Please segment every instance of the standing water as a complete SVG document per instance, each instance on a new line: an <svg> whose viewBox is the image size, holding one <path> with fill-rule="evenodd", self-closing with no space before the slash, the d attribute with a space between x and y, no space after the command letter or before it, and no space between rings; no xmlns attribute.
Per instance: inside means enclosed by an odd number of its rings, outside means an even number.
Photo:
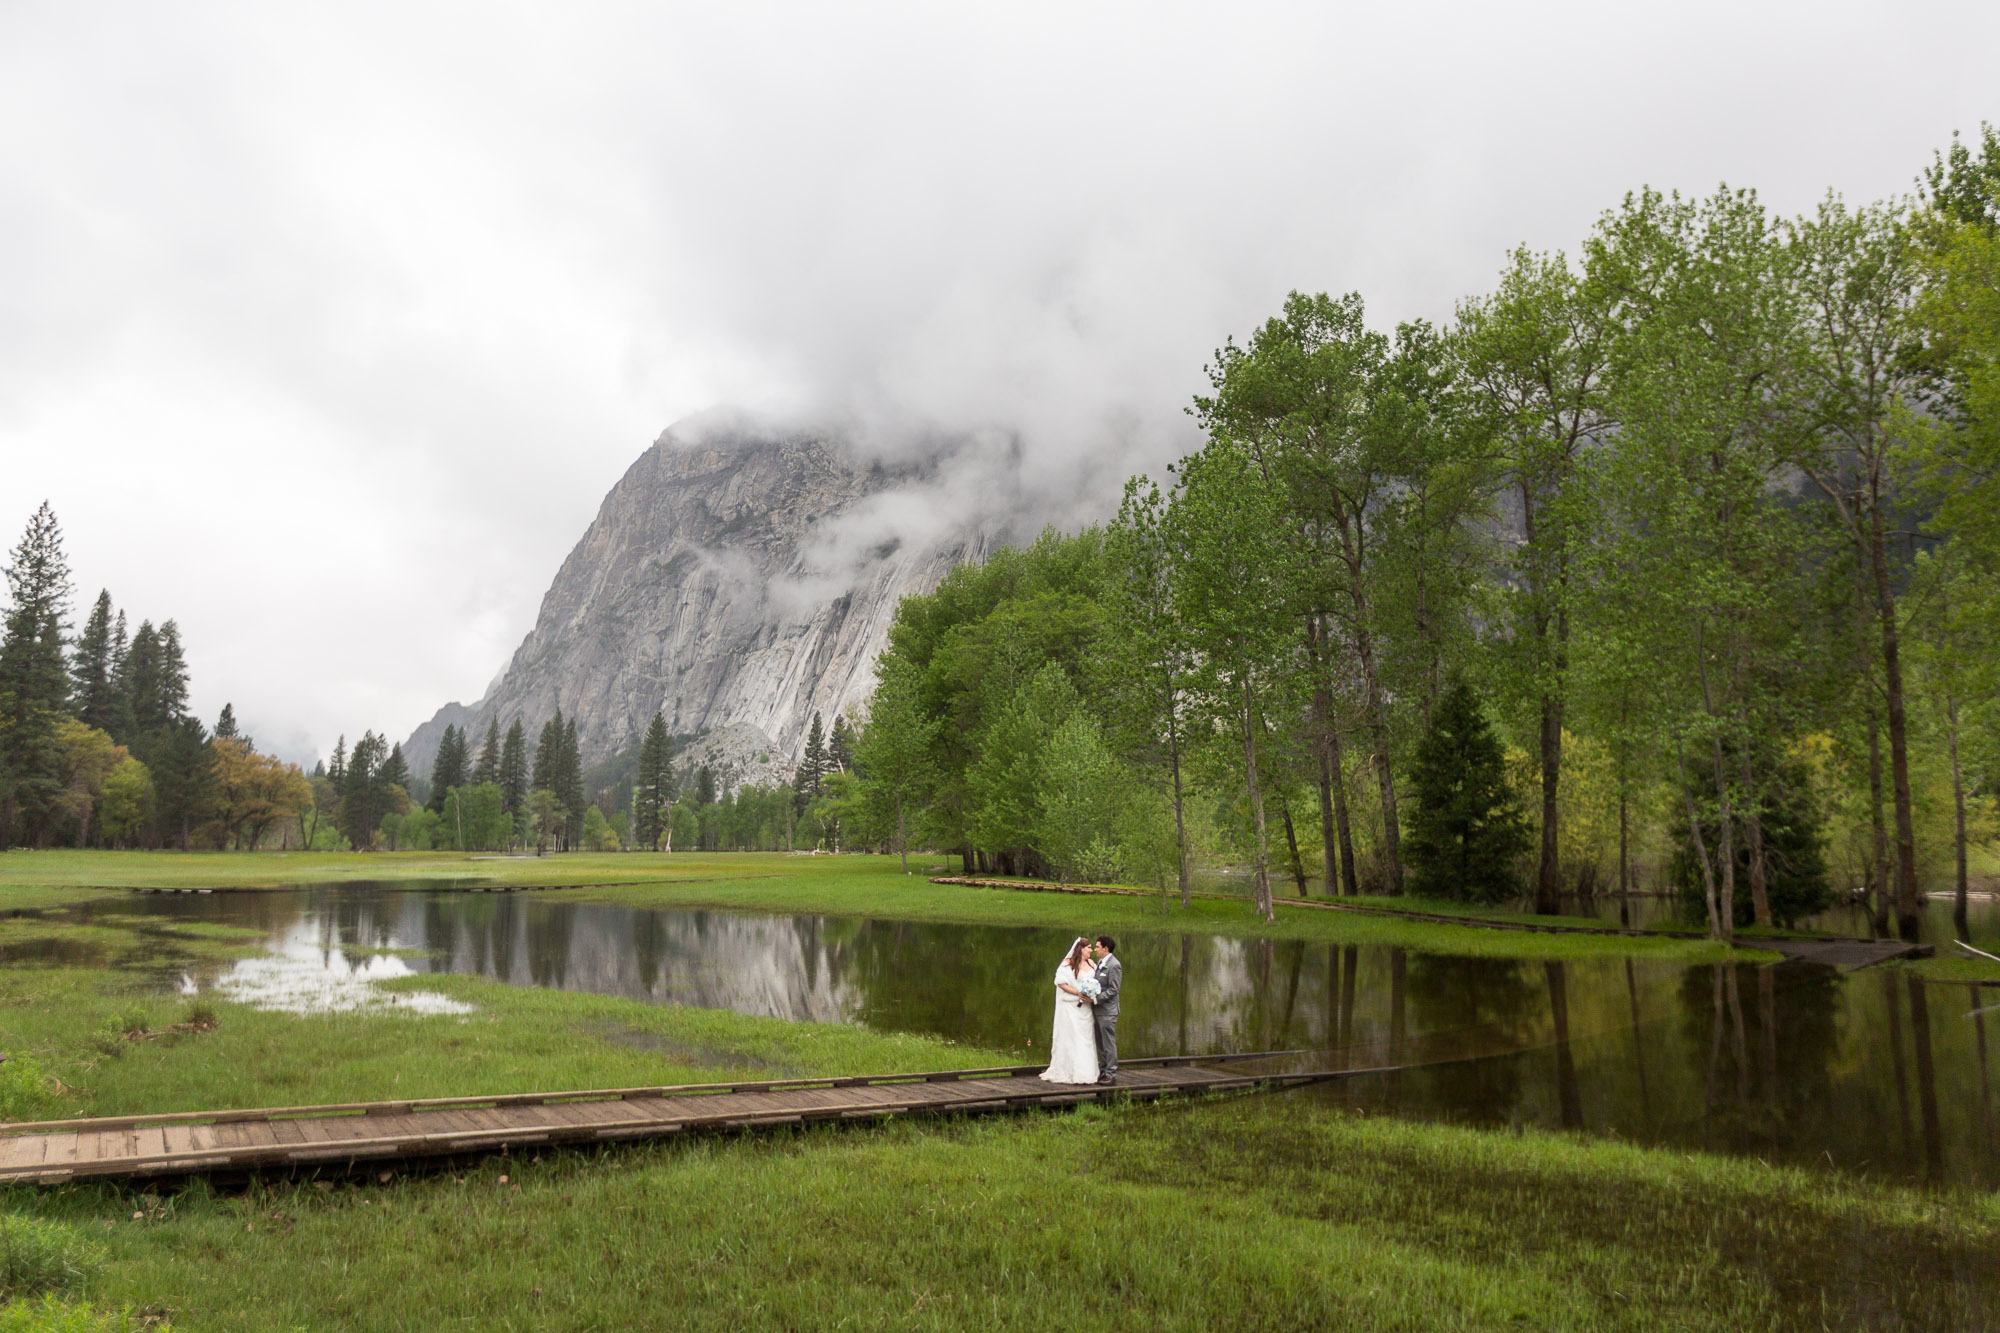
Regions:
<svg viewBox="0 0 2000 1333"><path fill-rule="evenodd" d="M1530 1124L1837 1167L1888 1177L2000 1186L1992 1062L1999 1062L2000 986L1928 983L1888 967L1845 974L1813 964L1699 965L1617 958L1560 963L1476 959L1375 946L1333 946L1192 934L1144 934L1120 940L1125 976L1119 1045L1127 1057L1304 1048L1313 1067L1416 1066L1329 1085L1314 1095L1357 1107L1491 1125ZM162 983L209 989L283 1007L342 1008L378 977L451 972L670 1004L924 1033L1015 1052L1024 1064L1047 1055L1053 972L1072 931L731 912L644 910L527 894L463 894L381 883L192 895L143 895L97 908L256 928L270 953L194 975L160 961Z"/></svg>

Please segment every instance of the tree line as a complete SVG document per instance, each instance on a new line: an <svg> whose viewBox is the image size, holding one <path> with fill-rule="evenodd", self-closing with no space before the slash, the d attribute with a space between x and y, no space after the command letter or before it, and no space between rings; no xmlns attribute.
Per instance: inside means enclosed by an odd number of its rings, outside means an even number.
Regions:
<svg viewBox="0 0 2000 1333"><path fill-rule="evenodd" d="M226 704L212 733L188 711L188 669L178 623L143 620L129 632L127 615L101 590L77 635L68 635L71 585L59 522L46 501L31 517L5 571L10 605L0 639L0 846L255 846L310 803L310 790L296 767L258 752Z"/></svg>
<svg viewBox="0 0 2000 1333"><path fill-rule="evenodd" d="M1155 876L1187 892L1194 853L1221 848L1248 861L1260 910L1270 914L1273 870L1306 891L1529 896L1539 912L1600 886L1677 888L1714 935L1809 914L1840 884L1865 897L1883 927L1913 935L1925 886L1948 872L1962 914L1972 854L1993 836L2000 751L1993 636L2000 605L2000 143L1991 127L1935 157L1913 198L1855 207L1831 195L1806 217L1777 217L1746 189L1693 198L1642 190L1602 216L1575 256L1515 251L1492 292L1461 301L1451 322L1372 329L1361 297L1295 294L1243 342L1221 347L1193 406L1205 443L1159 481L1136 476L1110 525L1000 553L900 606L861 740L865 803L890 842L957 850L972 869L1069 877Z"/></svg>

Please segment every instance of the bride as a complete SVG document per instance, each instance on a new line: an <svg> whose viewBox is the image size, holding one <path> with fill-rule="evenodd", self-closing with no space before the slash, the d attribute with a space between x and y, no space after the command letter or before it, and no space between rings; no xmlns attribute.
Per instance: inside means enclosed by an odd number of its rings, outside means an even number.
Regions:
<svg viewBox="0 0 2000 1333"><path fill-rule="evenodd" d="M1087 939L1079 937L1055 973L1054 985L1056 989L1051 1066L1038 1076L1047 1081L1070 1084L1095 1084L1099 1075L1092 1009L1085 999L1086 991L1095 988L1095 967L1088 955Z"/></svg>

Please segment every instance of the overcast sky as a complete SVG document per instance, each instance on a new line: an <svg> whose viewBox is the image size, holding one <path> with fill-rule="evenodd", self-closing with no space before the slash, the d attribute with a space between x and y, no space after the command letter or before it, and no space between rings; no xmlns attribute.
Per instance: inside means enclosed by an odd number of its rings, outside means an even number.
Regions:
<svg viewBox="0 0 2000 1333"><path fill-rule="evenodd" d="M614 480L668 423L717 403L918 427L1019 431L1028 470L1060 494L1080 460L1154 468L1186 445L1185 404L1214 345L1274 312L1287 289L1362 291L1376 323L1449 315L1455 299L1486 288L1512 245L1570 249L1628 188L1749 185L1790 213L1832 188L1862 200L1905 191L1934 148L2000 114L2000 5L1978 2L1575 4L647 4L39 4L0 0L0 533L10 547L35 504L49 498L64 525L82 613L101 585L136 619L179 618L204 718L230 699L263 746L302 760L369 726L400 738L445 700L477 698L531 624L542 592Z"/></svg>

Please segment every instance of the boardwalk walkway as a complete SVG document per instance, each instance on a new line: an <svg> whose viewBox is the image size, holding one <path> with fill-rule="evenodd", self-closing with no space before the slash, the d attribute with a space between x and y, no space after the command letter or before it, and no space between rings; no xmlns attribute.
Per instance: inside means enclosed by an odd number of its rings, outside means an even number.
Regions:
<svg viewBox="0 0 2000 1333"><path fill-rule="evenodd" d="M142 1177L319 1165L335 1167L507 1148L664 1137L685 1132L731 1130L758 1126L879 1119L896 1115L1012 1111L1121 1097L1148 1098L1264 1086L1287 1086L1380 1071L1260 1072L1244 1066L1257 1062L1278 1063L1301 1052L1261 1052L1221 1057L1168 1057L1122 1061L1116 1087L1056 1085L1035 1078L1041 1065L870 1077L791 1080L457 1098L0 1124L0 1183L56 1183L84 1178Z"/></svg>

